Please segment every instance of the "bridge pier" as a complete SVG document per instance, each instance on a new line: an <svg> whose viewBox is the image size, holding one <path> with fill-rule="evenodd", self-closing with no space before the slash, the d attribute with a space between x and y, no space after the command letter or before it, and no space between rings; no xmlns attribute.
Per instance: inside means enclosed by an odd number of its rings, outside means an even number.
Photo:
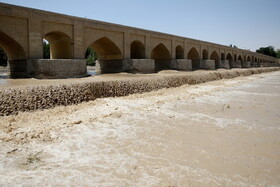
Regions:
<svg viewBox="0 0 280 187"><path fill-rule="evenodd" d="M82 77L87 76L87 73L86 60L78 59L31 59L29 60L28 61L27 70L27 74L31 76L31 77L40 78L56 78L54 79L61 78Z"/></svg>
<svg viewBox="0 0 280 187"><path fill-rule="evenodd" d="M87 75L86 60L80 59L25 59L21 60L9 60L10 76L12 78L32 78L30 77L37 78L64 78L79 77L83 77Z"/></svg>

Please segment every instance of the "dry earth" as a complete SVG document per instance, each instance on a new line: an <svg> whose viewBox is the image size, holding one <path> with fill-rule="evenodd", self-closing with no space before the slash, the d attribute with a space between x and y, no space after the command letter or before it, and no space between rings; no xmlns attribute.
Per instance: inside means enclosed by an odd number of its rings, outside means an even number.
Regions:
<svg viewBox="0 0 280 187"><path fill-rule="evenodd" d="M186 85L176 88L163 89L153 92L117 98L105 98L76 105L20 114L15 116L0 117L0 185L18 185L39 186L43 185L80 186L280 186L280 72L274 72L226 80L221 80L192 86Z"/></svg>

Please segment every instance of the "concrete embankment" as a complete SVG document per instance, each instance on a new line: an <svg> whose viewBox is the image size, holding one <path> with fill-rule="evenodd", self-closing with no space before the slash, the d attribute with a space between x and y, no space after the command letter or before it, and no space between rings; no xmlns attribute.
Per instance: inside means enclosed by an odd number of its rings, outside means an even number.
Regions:
<svg viewBox="0 0 280 187"><path fill-rule="evenodd" d="M189 74L163 74L149 78L142 79L142 78L127 80L114 80L98 81L50 86L36 86L25 89L19 89L13 88L0 91L0 116L16 114L20 112L46 109L58 106L63 106L75 104L96 99L96 98L109 97L125 96L130 94L147 92L164 88L177 87L186 84L198 84L211 81L223 79L229 79L241 76L249 76L249 75L275 71L279 71L280 67L276 67L272 68L263 68L241 69L235 69L224 71L208 71Z"/></svg>

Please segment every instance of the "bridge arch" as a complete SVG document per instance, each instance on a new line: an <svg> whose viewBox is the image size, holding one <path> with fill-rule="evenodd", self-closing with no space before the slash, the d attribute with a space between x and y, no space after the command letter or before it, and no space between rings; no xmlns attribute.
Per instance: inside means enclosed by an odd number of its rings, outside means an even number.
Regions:
<svg viewBox="0 0 280 187"><path fill-rule="evenodd" d="M27 63L26 59L27 59L25 52L22 46L16 41L12 38L6 34L0 31L0 46L4 51L6 53L8 62L10 67L10 77L13 78L27 77Z"/></svg>
<svg viewBox="0 0 280 187"><path fill-rule="evenodd" d="M132 42L130 46L130 51L131 59L145 59L145 47L143 43L137 40L136 40Z"/></svg>
<svg viewBox="0 0 280 187"><path fill-rule="evenodd" d="M8 60L21 60L26 59L26 55L24 50L22 46L12 38L4 33L0 31L0 46L6 53L8 57Z"/></svg>
<svg viewBox="0 0 280 187"><path fill-rule="evenodd" d="M180 45L179 44L176 48L176 59L184 59L184 50L182 46Z"/></svg>
<svg viewBox="0 0 280 187"><path fill-rule="evenodd" d="M208 50L204 49L202 55L203 57L202 58L203 60L207 60L209 58L208 54Z"/></svg>
<svg viewBox="0 0 280 187"><path fill-rule="evenodd" d="M190 49L187 56L188 59L192 60L192 66L193 70L199 69L200 59L199 54L196 48L194 47Z"/></svg>
<svg viewBox="0 0 280 187"><path fill-rule="evenodd" d="M46 35L42 38L48 41L50 45L50 58L53 59L72 59L73 57L73 43L71 38L66 34L62 32L58 31L54 31L46 34Z"/></svg>
<svg viewBox="0 0 280 187"><path fill-rule="evenodd" d="M170 64L171 56L169 51L164 44L160 43L152 50L151 55L151 59L154 59L155 61L155 68L156 72L166 69L168 69L170 68Z"/></svg>
<svg viewBox="0 0 280 187"><path fill-rule="evenodd" d="M103 37L98 39L93 42L85 49L84 53L85 55L88 48L92 48L92 50L96 52L97 59L99 63L98 63L100 66L101 73L117 73L123 71L123 61L122 63L123 56L120 49L119 49L115 43L108 38L107 37Z"/></svg>
<svg viewBox="0 0 280 187"><path fill-rule="evenodd" d="M116 44L106 37L103 37L99 39L90 44L88 47L91 47L97 53L99 61L100 60L118 60L122 59L122 54L120 50L117 46ZM85 50L86 52L86 49Z"/></svg>
<svg viewBox="0 0 280 187"><path fill-rule="evenodd" d="M212 60L215 60L215 69L218 69L219 67L219 56L217 52L215 51L213 51L210 56L211 61Z"/></svg>

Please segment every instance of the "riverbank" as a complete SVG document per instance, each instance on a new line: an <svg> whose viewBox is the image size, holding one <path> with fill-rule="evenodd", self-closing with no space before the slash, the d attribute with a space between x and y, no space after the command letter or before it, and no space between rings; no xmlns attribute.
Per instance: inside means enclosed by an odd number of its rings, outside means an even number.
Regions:
<svg viewBox="0 0 280 187"><path fill-rule="evenodd" d="M36 186L40 185L63 186L75 185L84 186L232 186L278 186L280 182L280 115L280 71L269 73L259 74L227 80L223 79L196 85L185 85L175 88L162 89L146 93L114 98L101 98L91 101L71 106L61 106L47 110L22 113L0 118L0 185L19 185Z"/></svg>

